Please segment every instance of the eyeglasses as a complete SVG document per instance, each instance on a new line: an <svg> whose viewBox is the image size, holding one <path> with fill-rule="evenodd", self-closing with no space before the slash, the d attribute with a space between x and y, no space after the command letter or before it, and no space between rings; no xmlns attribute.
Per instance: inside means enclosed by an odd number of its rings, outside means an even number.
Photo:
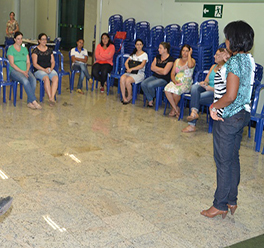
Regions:
<svg viewBox="0 0 264 248"><path fill-rule="evenodd" d="M47 39L46 38L42 38L39 40L47 41Z"/></svg>

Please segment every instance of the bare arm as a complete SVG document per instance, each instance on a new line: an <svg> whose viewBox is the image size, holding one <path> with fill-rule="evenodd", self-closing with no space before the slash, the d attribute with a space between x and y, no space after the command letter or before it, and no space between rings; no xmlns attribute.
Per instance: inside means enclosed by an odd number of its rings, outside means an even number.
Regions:
<svg viewBox="0 0 264 248"><path fill-rule="evenodd" d="M192 51L192 48L190 48L190 51L188 55L188 66L189 68L193 68L195 65L195 60L191 57L193 49Z"/></svg>
<svg viewBox="0 0 264 248"><path fill-rule="evenodd" d="M176 63L177 59L176 59L173 66L171 73L171 81L175 84L177 84L180 83L175 80L176 70Z"/></svg>
<svg viewBox="0 0 264 248"><path fill-rule="evenodd" d="M155 58L152 63L151 68L151 70L155 72L160 75L167 75L173 66L173 62L168 62L164 68L157 67L156 64L156 58Z"/></svg>
<svg viewBox="0 0 264 248"><path fill-rule="evenodd" d="M80 61L79 62L87 63L88 59L88 55L87 57L86 55L84 59L75 57L76 56L71 56L72 63Z"/></svg>

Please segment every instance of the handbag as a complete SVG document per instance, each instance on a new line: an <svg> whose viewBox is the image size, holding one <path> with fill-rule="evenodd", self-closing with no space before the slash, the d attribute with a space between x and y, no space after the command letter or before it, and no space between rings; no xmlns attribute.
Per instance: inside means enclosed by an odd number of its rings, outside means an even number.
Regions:
<svg viewBox="0 0 264 248"><path fill-rule="evenodd" d="M114 42L116 38L117 39L121 39L122 40L120 44L120 46L117 52L116 50L116 53L119 53L123 44L124 39L126 39L126 35L127 33L123 31L117 31L114 37Z"/></svg>
<svg viewBox="0 0 264 248"><path fill-rule="evenodd" d="M122 40L126 39L126 35L127 33L123 31L117 31L115 35L114 39L122 39Z"/></svg>
<svg viewBox="0 0 264 248"><path fill-rule="evenodd" d="M141 64L143 62L141 61L129 60L128 63L128 65L130 69L135 67ZM132 70L131 73L133 74L137 74L139 70Z"/></svg>

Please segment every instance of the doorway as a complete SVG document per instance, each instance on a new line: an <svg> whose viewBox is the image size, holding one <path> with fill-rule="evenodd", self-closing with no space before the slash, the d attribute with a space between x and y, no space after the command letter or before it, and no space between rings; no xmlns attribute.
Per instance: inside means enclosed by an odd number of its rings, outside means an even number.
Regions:
<svg viewBox="0 0 264 248"><path fill-rule="evenodd" d="M84 16L84 14L85 0L59 0L59 23L58 21L59 29L58 27L59 33L59 37L61 37L62 38L61 43L61 48L68 50L71 48L76 46L76 42L78 38L83 38Z"/></svg>

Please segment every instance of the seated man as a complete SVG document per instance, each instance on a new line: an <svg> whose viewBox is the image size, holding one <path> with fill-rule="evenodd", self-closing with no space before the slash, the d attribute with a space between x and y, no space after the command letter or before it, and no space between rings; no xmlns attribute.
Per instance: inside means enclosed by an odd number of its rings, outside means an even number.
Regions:
<svg viewBox="0 0 264 248"><path fill-rule="evenodd" d="M11 206L13 199L13 198L9 196L5 198L0 198L0 215L2 215L6 213L7 211Z"/></svg>
<svg viewBox="0 0 264 248"><path fill-rule="evenodd" d="M92 79L88 71L87 66L88 54L87 50L83 48L84 40L81 38L77 40L77 46L76 48L72 48L71 51L72 69L75 70L79 70L80 72L77 88L77 93L84 94L84 93L82 90L82 83L85 75L88 80Z"/></svg>

